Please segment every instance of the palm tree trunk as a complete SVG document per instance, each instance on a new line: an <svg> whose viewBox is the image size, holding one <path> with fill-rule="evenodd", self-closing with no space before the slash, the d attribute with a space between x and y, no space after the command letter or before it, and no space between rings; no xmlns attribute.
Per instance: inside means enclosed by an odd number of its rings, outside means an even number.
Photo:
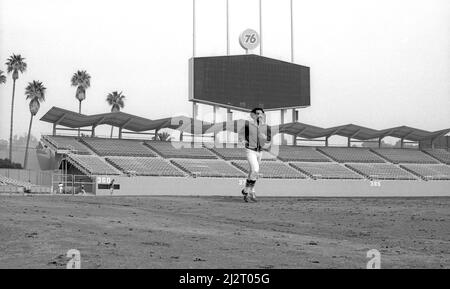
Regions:
<svg viewBox="0 0 450 289"><path fill-rule="evenodd" d="M29 127L27 139L27 141L25 155L24 163L23 167L25 170L27 166L28 154L29 144L31 132L32 123L34 115L32 113L31 115Z"/></svg>
<svg viewBox="0 0 450 289"><path fill-rule="evenodd" d="M79 100L79 114L81 114L81 100ZM80 128L78 128L78 137L80 137Z"/></svg>
<svg viewBox="0 0 450 289"><path fill-rule="evenodd" d="M11 114L10 131L9 148L9 159L12 164L12 149L13 127L13 117L14 107L15 89L15 85L16 81L17 80L13 79L13 90L12 97L11 110Z"/></svg>

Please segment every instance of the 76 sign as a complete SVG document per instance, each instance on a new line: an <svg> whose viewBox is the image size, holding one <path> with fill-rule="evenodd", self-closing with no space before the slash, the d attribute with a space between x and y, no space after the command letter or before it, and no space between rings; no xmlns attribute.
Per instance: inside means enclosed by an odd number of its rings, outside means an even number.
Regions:
<svg viewBox="0 0 450 289"><path fill-rule="evenodd" d="M259 46L260 41L260 38L258 34L255 30L251 29L247 29L241 33L239 38L239 42L242 47L246 50L252 50Z"/></svg>

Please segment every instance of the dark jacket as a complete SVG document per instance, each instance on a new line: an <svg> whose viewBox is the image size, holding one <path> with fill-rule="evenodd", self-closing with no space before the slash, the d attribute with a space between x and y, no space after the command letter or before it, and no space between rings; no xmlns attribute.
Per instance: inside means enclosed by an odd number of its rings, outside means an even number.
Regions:
<svg viewBox="0 0 450 289"><path fill-rule="evenodd" d="M249 149L257 151L261 151L264 144L271 142L271 127L265 124L260 125L258 126L254 123L246 120L245 124L244 135L245 143L245 147Z"/></svg>

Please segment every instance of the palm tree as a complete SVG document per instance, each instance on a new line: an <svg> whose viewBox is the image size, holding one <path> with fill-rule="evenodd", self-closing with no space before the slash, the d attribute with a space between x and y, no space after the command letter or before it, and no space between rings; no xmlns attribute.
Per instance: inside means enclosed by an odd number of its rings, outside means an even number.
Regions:
<svg viewBox="0 0 450 289"><path fill-rule="evenodd" d="M15 86L16 80L17 80L19 76L19 72L22 73L26 71L27 65L24 61L25 59L20 56L22 55L16 55L14 54L8 58L6 63L7 67L7 73L11 73L12 72L13 83L13 87L11 107L11 118L10 127L9 158L12 163L12 147L13 127L13 120L14 106Z"/></svg>
<svg viewBox="0 0 450 289"><path fill-rule="evenodd" d="M122 92L119 93L116 91L113 92L108 94L106 99L107 103L111 106L111 112L116 112L120 111L120 109L124 107L124 101L125 95L122 94ZM111 133L110 138L112 138L113 130L113 126L111 126Z"/></svg>
<svg viewBox="0 0 450 289"><path fill-rule="evenodd" d="M6 76L3 74L4 72L0 70L0 84L6 83Z"/></svg>
<svg viewBox="0 0 450 289"><path fill-rule="evenodd" d="M33 119L39 110L41 102L45 101L45 91L46 89L40 81L34 81L29 83L25 90L26 100L30 99L29 107L31 115L27 139L25 156L24 163L24 170L27 166L28 152L29 144Z"/></svg>
<svg viewBox="0 0 450 289"><path fill-rule="evenodd" d="M80 71L80 70L75 73L74 74L71 79L71 85L77 87L76 93L75 97L78 99L79 103L79 113L81 113L81 103L86 97L86 89L90 87L90 80L91 76L85 71ZM78 129L78 136L80 136L80 129Z"/></svg>
<svg viewBox="0 0 450 289"><path fill-rule="evenodd" d="M162 133L157 133L154 137L153 139L156 140L165 141L169 141L171 139L171 135L169 133L165 132L160 132Z"/></svg>

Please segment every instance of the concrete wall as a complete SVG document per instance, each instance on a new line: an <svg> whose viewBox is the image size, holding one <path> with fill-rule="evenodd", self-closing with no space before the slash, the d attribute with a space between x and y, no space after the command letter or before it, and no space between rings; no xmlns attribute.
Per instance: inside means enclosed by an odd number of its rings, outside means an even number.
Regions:
<svg viewBox="0 0 450 289"><path fill-rule="evenodd" d="M259 179L255 188L258 196L291 196L298 197L302 196L319 197L366 197L421 196L450 196L450 181L387 181L371 182L367 180L312 180L290 179ZM114 195L202 195L241 196L240 192L246 179L232 178L186 178L164 177L120 177L114 176L115 183L120 185L120 189L114 191ZM109 190L96 189L97 195L111 195Z"/></svg>

